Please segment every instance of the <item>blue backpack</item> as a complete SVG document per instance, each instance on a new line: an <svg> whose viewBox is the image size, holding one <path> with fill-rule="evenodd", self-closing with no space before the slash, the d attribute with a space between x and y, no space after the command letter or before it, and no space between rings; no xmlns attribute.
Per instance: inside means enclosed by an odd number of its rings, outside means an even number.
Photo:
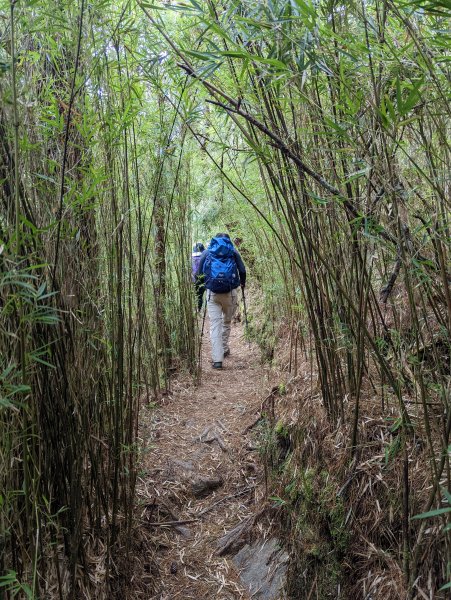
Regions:
<svg viewBox="0 0 451 600"><path fill-rule="evenodd" d="M205 284L207 289L215 293L227 293L239 286L239 277L236 264L233 244L228 238L214 237L211 241L203 267L203 272L205 275Z"/></svg>

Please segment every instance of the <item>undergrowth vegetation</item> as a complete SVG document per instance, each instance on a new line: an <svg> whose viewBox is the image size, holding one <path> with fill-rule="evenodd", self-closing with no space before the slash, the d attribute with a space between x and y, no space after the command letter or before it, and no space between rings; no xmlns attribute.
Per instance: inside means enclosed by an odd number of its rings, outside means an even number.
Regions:
<svg viewBox="0 0 451 600"><path fill-rule="evenodd" d="M10 597L49 598L125 597L136 548L151 548L134 519L139 405L157 400L170 389L172 373L185 369L198 378L198 338L189 260L191 243L224 229L230 232L247 265L254 290L249 332L262 345L264 359L273 362L284 382L269 400L267 445L269 494L278 498L292 559L290 597L444 598L451 579L450 498L450 338L451 320L449 206L449 3L445 0L418 1L376 0L338 3L330 0L165 1L1 0L0 5L0 584Z"/></svg>

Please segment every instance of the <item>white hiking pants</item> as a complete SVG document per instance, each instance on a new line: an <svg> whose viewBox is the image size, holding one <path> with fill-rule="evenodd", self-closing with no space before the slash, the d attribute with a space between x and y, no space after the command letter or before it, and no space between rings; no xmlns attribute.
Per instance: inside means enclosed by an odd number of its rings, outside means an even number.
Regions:
<svg viewBox="0 0 451 600"><path fill-rule="evenodd" d="M231 328L231 323L237 304L237 288L230 292L219 294L207 290L207 305L210 322L210 334L212 349L212 358L213 362L222 362L224 357L224 351L228 350L228 345Z"/></svg>

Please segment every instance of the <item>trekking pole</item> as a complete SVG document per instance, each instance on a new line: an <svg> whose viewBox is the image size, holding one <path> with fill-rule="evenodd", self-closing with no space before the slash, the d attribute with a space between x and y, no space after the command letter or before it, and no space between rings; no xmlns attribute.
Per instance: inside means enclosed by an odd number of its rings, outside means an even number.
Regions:
<svg viewBox="0 0 451 600"><path fill-rule="evenodd" d="M204 332L205 323L207 307L207 297L205 300L203 316L202 321L201 333L199 345L198 358L199 376L198 378L200 383L201 377L201 369L202 347L202 343Z"/></svg>
<svg viewBox="0 0 451 600"><path fill-rule="evenodd" d="M245 327L245 334L248 338L249 348L250 346L249 332L248 325L247 312L245 296L244 289L242 286L242 296L244 313Z"/></svg>

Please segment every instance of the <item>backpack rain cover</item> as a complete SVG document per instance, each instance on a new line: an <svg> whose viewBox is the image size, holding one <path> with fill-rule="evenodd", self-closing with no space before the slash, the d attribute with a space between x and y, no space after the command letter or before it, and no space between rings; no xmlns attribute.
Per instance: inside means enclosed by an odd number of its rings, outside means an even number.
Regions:
<svg viewBox="0 0 451 600"><path fill-rule="evenodd" d="M239 276L235 259L234 247L230 239L214 237L211 241L202 271L205 275L205 280L206 288L215 293L227 293L239 286Z"/></svg>

